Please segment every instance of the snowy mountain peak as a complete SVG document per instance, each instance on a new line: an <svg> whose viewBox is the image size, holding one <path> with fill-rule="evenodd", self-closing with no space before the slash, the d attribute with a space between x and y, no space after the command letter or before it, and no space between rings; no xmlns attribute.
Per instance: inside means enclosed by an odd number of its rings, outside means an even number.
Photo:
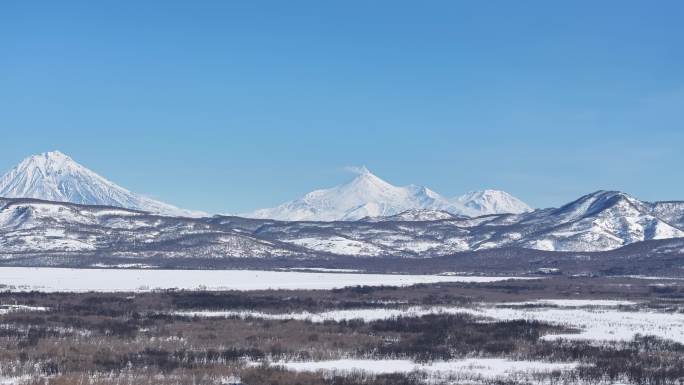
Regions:
<svg viewBox="0 0 684 385"><path fill-rule="evenodd" d="M67 202L90 205L106 205L146 211L167 215L190 216L198 216L202 213L185 210L135 194L111 182L76 162L70 157L59 151L52 151L31 156L25 159L0 178L0 197L15 198L30 198L61 202Z"/></svg>
<svg viewBox="0 0 684 385"><path fill-rule="evenodd" d="M481 213L481 215L507 213L519 214L532 211L533 209L521 200L503 191L490 189L478 191L471 191L455 199L465 206Z"/></svg>
<svg viewBox="0 0 684 385"><path fill-rule="evenodd" d="M372 173L364 166L360 170L358 174L351 182L346 185L349 189L363 189L369 192L379 192L383 191L390 190L395 187Z"/></svg>
<svg viewBox="0 0 684 385"><path fill-rule="evenodd" d="M370 170L364 165L356 167L348 167L347 170L351 172L356 174L361 175L369 174L374 176Z"/></svg>
<svg viewBox="0 0 684 385"><path fill-rule="evenodd" d="M16 168L29 172L38 172L44 175L55 172L72 172L78 168L78 164L74 162L71 158L59 151L51 151L31 156L23 160Z"/></svg>
<svg viewBox="0 0 684 385"><path fill-rule="evenodd" d="M643 203L628 194L618 191L600 190L580 197L576 200L566 204L555 210L556 213L570 220L593 215L611 208L621 206L625 209L631 207L635 210L644 210Z"/></svg>
<svg viewBox="0 0 684 385"><path fill-rule="evenodd" d="M254 218L264 218L293 221L302 220L321 221L356 220L367 217L392 216L412 209L431 210L439 210L459 215L475 216L496 213L519 213L532 210L526 204L503 192L482 194L463 201L457 199L451 200L426 187L417 185L395 186L375 175L365 167L353 168L356 178L345 184L327 189L316 190L299 199L284 203L277 207L259 210L242 215Z"/></svg>
<svg viewBox="0 0 684 385"><path fill-rule="evenodd" d="M70 157L63 153L57 150L34 155L26 159L27 160L32 161L38 163L42 162L46 164L55 163L61 163L69 161L74 161Z"/></svg>

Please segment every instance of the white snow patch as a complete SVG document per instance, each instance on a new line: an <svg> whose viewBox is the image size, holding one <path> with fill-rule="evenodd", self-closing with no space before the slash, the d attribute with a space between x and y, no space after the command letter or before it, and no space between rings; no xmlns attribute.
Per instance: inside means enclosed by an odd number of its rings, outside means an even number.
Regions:
<svg viewBox="0 0 684 385"><path fill-rule="evenodd" d="M29 376L15 377L9 377L1 376L0 374L0 385L17 385L26 383L31 379Z"/></svg>
<svg viewBox="0 0 684 385"><path fill-rule="evenodd" d="M462 379L495 379L529 377L533 374L540 373L546 373L558 370L563 371L571 370L577 367L577 363L556 363L537 361L515 361L498 358L471 358L462 360L438 361L426 363L417 363L410 360L374 360L348 359L324 361L294 362L276 362L272 365L280 366L293 371L305 371L310 372L323 371L344 373L357 372L363 372L375 374L426 372L431 379L446 378L453 379L454 375Z"/></svg>
<svg viewBox="0 0 684 385"><path fill-rule="evenodd" d="M531 320L545 322L579 329L579 333L556 334L544 336L545 339L559 339L557 338L596 340L616 341L633 339L637 334L644 335L649 335L684 343L684 314L649 311L627 311L606 307L584 308L579 307L559 308L511 308L491 306L474 308L463 308L463 312L473 315L486 317L498 320Z"/></svg>
<svg viewBox="0 0 684 385"><path fill-rule="evenodd" d="M365 270L353 269L338 269L332 268L302 267L295 267L293 268L282 268L276 270L291 271L306 271L321 272L344 273L361 273Z"/></svg>
<svg viewBox="0 0 684 385"><path fill-rule="evenodd" d="M114 264L96 263L89 266L96 268L119 269L151 269L157 266L146 264L138 263L118 264Z"/></svg>
<svg viewBox="0 0 684 385"><path fill-rule="evenodd" d="M48 309L47 307L43 307L23 305L0 305L0 315L7 314L13 312L29 312L33 311L38 312L43 311L47 311Z"/></svg>
<svg viewBox="0 0 684 385"><path fill-rule="evenodd" d="M414 284L448 282L493 282L514 279L535 279L526 277L500 277L376 274L334 273L246 270L197 270L83 269L7 267L0 267L0 288L18 291L36 290L46 292L74 292L97 291L109 292L124 291L146 291L155 289L218 290L234 290L299 289L324 290L352 286L409 286Z"/></svg>
<svg viewBox="0 0 684 385"><path fill-rule="evenodd" d="M503 305L519 306L530 305L548 305L562 307L606 307L627 306L636 305L638 302L622 300L602 300L590 299L586 300L582 299L542 299L542 300L519 302L504 303Z"/></svg>
<svg viewBox="0 0 684 385"><path fill-rule="evenodd" d="M180 311L171 313L175 315L192 317L215 318L240 317L244 319L250 317L255 318L275 320L295 320L308 321L316 323L322 323L328 321L335 321L362 320L366 322L396 318L401 317L420 317L432 314L456 314L461 312L460 307L454 310L446 307L411 307L398 309L378 308L337 310L315 313L308 312L290 313L268 313L253 311L234 311L230 310L218 311L213 310L195 311Z"/></svg>

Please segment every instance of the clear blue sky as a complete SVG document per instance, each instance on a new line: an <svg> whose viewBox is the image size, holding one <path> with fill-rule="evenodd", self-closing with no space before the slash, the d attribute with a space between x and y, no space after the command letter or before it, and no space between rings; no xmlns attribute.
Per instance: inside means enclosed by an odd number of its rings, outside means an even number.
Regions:
<svg viewBox="0 0 684 385"><path fill-rule="evenodd" d="M183 207L218 212L240 212L292 199L314 188L332 186L352 178L343 167L362 164L394 184L420 183L450 197L474 189L499 187L538 207L555 206L597 189L620 189L647 200L684 199L684 2L680 1L309 1L118 1L3 1L0 10L0 170L8 169L27 155L57 149L124 187Z"/></svg>

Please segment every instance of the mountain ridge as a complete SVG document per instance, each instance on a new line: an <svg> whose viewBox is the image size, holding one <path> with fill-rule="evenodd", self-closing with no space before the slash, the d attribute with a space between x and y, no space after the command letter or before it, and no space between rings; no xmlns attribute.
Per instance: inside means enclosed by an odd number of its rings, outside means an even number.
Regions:
<svg viewBox="0 0 684 385"><path fill-rule="evenodd" d="M53 264L50 255L60 255L65 258L87 258L94 263L103 258L124 258L166 260L165 265L172 265L175 258L202 261L241 258L269 260L287 259L315 261L341 257L352 258L434 259L457 254L487 252L481 255L507 255L507 250L535 250L569 258L574 255L579 263L586 253L607 252L642 243L675 239L684 240L684 226L669 223L661 218L662 203L641 201L625 193L598 190L560 207L519 214L496 214L473 218L454 215L443 211L411 210L389 217L323 223L282 221L222 216L198 218L162 216L138 210L38 200L29 198L0 198L0 260L20 262L26 258L41 257L42 263ZM679 218L684 211L684 201L666 201L668 216ZM679 241L668 243L668 253L684 254L684 250ZM628 250L643 250L639 245Z"/></svg>

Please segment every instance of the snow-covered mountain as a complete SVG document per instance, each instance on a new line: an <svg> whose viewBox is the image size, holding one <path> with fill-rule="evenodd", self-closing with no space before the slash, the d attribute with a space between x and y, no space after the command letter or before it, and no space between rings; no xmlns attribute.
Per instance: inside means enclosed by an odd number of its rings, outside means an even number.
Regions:
<svg viewBox="0 0 684 385"><path fill-rule="evenodd" d="M364 169L349 183L334 188L314 191L302 198L271 209L258 211L250 219L224 216L190 218L194 213L134 194L110 182L57 151L29 157L0 179L0 229L0 259L40 255L50 259L50 253L89 253L94 259L102 255L119 258L267 258L272 257L315 258L335 256L356 257L438 257L466 251L519 248L548 251L597 252L613 250L641 242L680 238L684 239L684 201L646 202L619 191L597 191L557 208L534 210L506 193L492 190L470 193L455 199L448 199L424 187L411 185L403 187L391 185ZM327 222L311 223L313 219Z"/></svg>
<svg viewBox="0 0 684 385"><path fill-rule="evenodd" d="M475 211L482 215L509 213L517 214L534 211L531 207L519 199L511 195L504 191L488 189L480 191L473 191L456 198L455 201L460 203L466 207Z"/></svg>
<svg viewBox="0 0 684 385"><path fill-rule="evenodd" d="M521 243L522 246L536 249L577 251L590 250L607 250L642 241L684 237L684 227L667 215L675 211L684 212L684 202L669 202L672 211L659 212L664 204L659 202L653 203L641 201L627 194L617 191L599 191L586 195L557 209L553 209L547 212L533 213L521 220L518 225L527 226L534 231L534 236Z"/></svg>
<svg viewBox="0 0 684 385"><path fill-rule="evenodd" d="M28 258L40 258L40 263L53 264L56 254L60 258L75 259L84 263L95 263L104 258L132 259L149 258L171 264L177 259L284 258L324 260L334 256L373 258L387 257L420 258L447 256L462 252L477 252L509 258L508 249L534 249L550 253L555 258L557 251L572 252L561 255L581 257L573 263L584 264L585 253L610 251L633 245L629 252L647 253L636 244L671 239L684 240L684 202L646 202L617 191L596 191L560 207L519 214L495 214L471 218L437 210L413 209L392 216L370 217L355 221L311 222L287 221L220 216L197 218L162 216L120 208L34 200L0 198L0 262L12 260L20 264ZM670 251L684 255L680 242L665 242ZM595 261L601 264L600 254Z"/></svg>
<svg viewBox="0 0 684 385"><path fill-rule="evenodd" d="M213 224L212 218L204 217L199 218L164 216L115 207L96 206L28 199L14 199L0 198L0 259L28 255L48 255L50 259L56 253L68 256L75 252L77 256L87 256L85 263L100 263L99 257L148 258L160 255L169 259L185 257L202 259L225 258L261 258L305 255L298 248L275 241L262 239L247 232Z"/></svg>
<svg viewBox="0 0 684 385"><path fill-rule="evenodd" d="M485 214L518 213L530 211L529 207L521 201L502 191L489 190L471 193L457 199L449 199L423 186L411 185L402 187L393 185L383 180L364 167L360 169L357 176L349 183L327 189L316 190L307 194L302 198L287 202L276 207L258 210L251 213L242 214L246 217L292 221L322 221L355 220L367 217L392 216L408 210L436 210L458 215L476 216Z"/></svg>
<svg viewBox="0 0 684 385"><path fill-rule="evenodd" d="M159 214L175 216L200 216L204 213L177 208L177 207L133 193L109 181L101 176L79 164L66 155L58 151L52 151L28 157L0 178L0 197L13 198L30 198L60 202L68 202L80 204L112 206L145 211Z"/></svg>
<svg viewBox="0 0 684 385"><path fill-rule="evenodd" d="M459 252L513 247L552 251L565 251L588 252L613 250L637 242L684 237L684 202L644 202L621 192L609 191L598 191L582 197L559 208L538 210L520 214L495 214L473 218L451 215L442 211L426 210L410 210L396 215L353 222L335 222L321 226L309 226L296 222L278 222L266 224L259 229L261 235L271 236L280 241L301 245L303 239L309 247L315 247L317 251L339 253L343 250L351 255L370 256L386 255L437 256Z"/></svg>

